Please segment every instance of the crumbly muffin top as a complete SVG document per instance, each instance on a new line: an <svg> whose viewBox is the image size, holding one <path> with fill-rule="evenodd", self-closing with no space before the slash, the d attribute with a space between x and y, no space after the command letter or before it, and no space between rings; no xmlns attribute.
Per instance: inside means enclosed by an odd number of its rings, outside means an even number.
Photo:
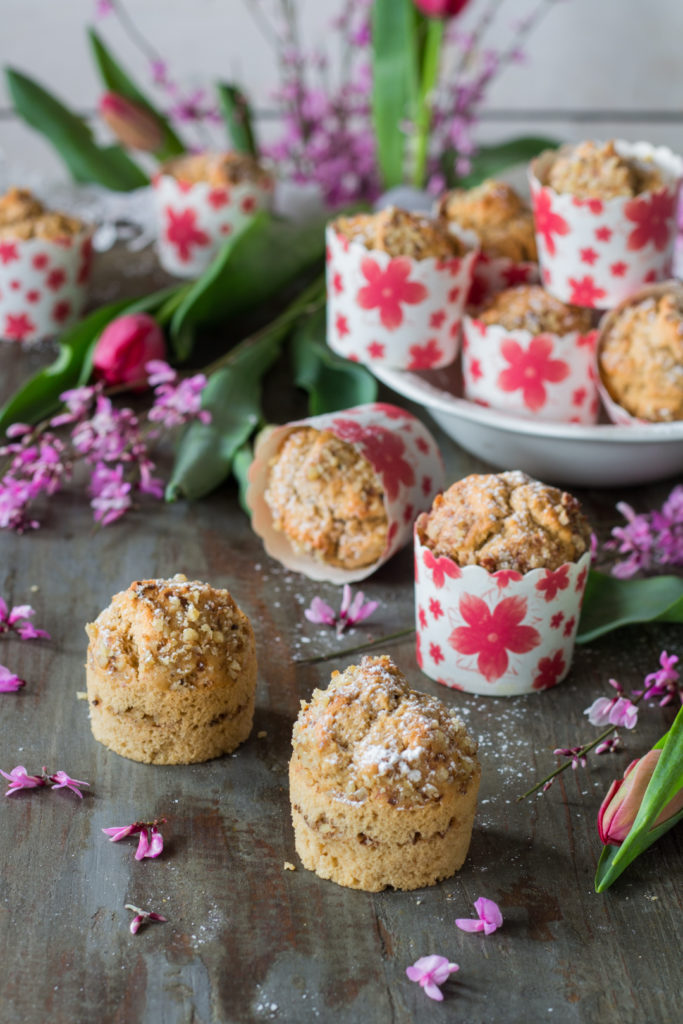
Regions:
<svg viewBox="0 0 683 1024"><path fill-rule="evenodd" d="M613 399L634 416L651 421L672 421L683 420L683 289L644 299L627 307L619 314L600 344L599 361L603 381Z"/></svg>
<svg viewBox="0 0 683 1024"><path fill-rule="evenodd" d="M372 214L365 213L336 219L333 224L336 231L352 241L359 242L367 248L383 251L394 257L409 257L416 260L429 258L446 259L463 256L467 248L461 240L449 232L443 224L424 215L391 206Z"/></svg>
<svg viewBox="0 0 683 1024"><path fill-rule="evenodd" d="M381 556L386 545L388 526L382 483L371 464L353 445L339 439L330 432L304 427L293 431L287 436L271 463L265 499L271 511L274 528L286 534L295 550L309 553L330 565L349 569L371 564Z"/></svg>
<svg viewBox="0 0 683 1024"><path fill-rule="evenodd" d="M577 561L590 547L591 529L576 498L556 488L536 481L520 471L511 471L498 474L472 475L454 483L447 491L436 497L431 512L418 523L422 543L427 546L438 556L446 555L461 566L478 565L490 572L509 570L525 573L536 568L555 570L565 563Z"/></svg>
<svg viewBox="0 0 683 1024"><path fill-rule="evenodd" d="M219 187L237 184L243 182L253 182L263 186L269 184L271 180L270 176L254 157L248 154L233 152L219 153L204 152L196 154L185 154L165 163L162 168L162 172L170 175L181 181L191 184L205 182L213 186Z"/></svg>
<svg viewBox="0 0 683 1024"><path fill-rule="evenodd" d="M236 678L242 670L240 656L251 633L251 626L227 590L214 588L206 583L188 580L182 573L170 579L154 579L133 582L128 589L114 596L110 605L86 628L95 661L99 668L115 674L144 674L150 685L163 690L200 686L223 676Z"/></svg>
<svg viewBox="0 0 683 1024"><path fill-rule="evenodd" d="M354 802L372 799L399 807L437 801L454 782L461 783L463 792L477 767L476 745L455 713L436 698L410 689L408 682L388 655L364 658L341 673L335 671L326 690L315 689L309 702L303 702L293 732L293 746L299 762L337 798Z"/></svg>
<svg viewBox="0 0 683 1024"><path fill-rule="evenodd" d="M445 194L440 201L438 208L439 216L464 228L475 232L481 242L483 253L493 257L507 257L515 262L538 261L532 211L517 192L508 184L488 178L479 186L468 190L456 189Z"/></svg>
<svg viewBox="0 0 683 1024"><path fill-rule="evenodd" d="M477 319L488 325L500 325L507 330L522 329L536 335L546 332L562 335L577 331L585 333L591 329L591 314L590 310L568 305L553 296L539 285L521 285L504 290L496 294L476 313Z"/></svg>
<svg viewBox="0 0 683 1024"><path fill-rule="evenodd" d="M617 197L632 197L646 191L653 191L662 187L664 183L662 172L653 162L620 155L613 139L602 144L589 140L565 151L561 150L551 167L548 176L548 184L558 193L569 193L579 198L611 199Z"/></svg>
<svg viewBox="0 0 683 1024"><path fill-rule="evenodd" d="M49 211L29 190L12 187L0 198L0 238L24 240L36 237L51 240L73 236L84 231L84 222L74 217L55 211Z"/></svg>

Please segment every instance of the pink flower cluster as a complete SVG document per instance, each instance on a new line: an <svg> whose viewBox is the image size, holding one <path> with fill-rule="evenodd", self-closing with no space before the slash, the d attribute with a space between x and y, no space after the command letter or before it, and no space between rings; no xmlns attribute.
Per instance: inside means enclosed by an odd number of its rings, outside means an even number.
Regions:
<svg viewBox="0 0 683 1024"><path fill-rule="evenodd" d="M311 622L336 627L337 637L341 635L347 627L355 625L368 617L375 611L380 602L375 601L365 601L365 594L359 590L352 599L352 591L349 585L345 584L343 588L341 606L338 615L331 606L317 596L313 598L310 607L304 610L305 617Z"/></svg>
<svg viewBox="0 0 683 1024"><path fill-rule="evenodd" d="M158 438L159 428L172 429L195 419L207 422L211 415L200 408L201 395L207 379L201 374L179 381L176 372L164 362L155 359L146 365L155 400L146 419L159 427L144 431L138 416L131 408L118 408L105 393L103 383L66 391L60 396L66 408L42 426L36 428L16 423L6 431L10 442L0 449L0 455L9 459L9 467L0 480L0 527L22 532L40 525L31 515L31 505L41 496L52 496L72 477L74 463L80 461L89 471L89 488L95 521L107 526L120 518L133 506L133 493L138 492L159 499L163 496L163 481L154 476L155 464L150 453L150 442ZM69 426L70 435L67 442L54 431Z"/></svg>
<svg viewBox="0 0 683 1024"><path fill-rule="evenodd" d="M109 836L111 842L117 842L132 835L139 835L139 840L137 850L135 854L135 860L158 857L163 852L163 837L158 826L166 822L165 817L149 822L137 821L127 826L103 828L102 832Z"/></svg>
<svg viewBox="0 0 683 1024"><path fill-rule="evenodd" d="M605 544L606 549L615 551L623 557L612 568L612 574L619 578L628 578L639 572L683 567L683 485L676 485L660 509L638 514L628 503L620 502L616 507L626 520L626 525L614 527L612 531L612 539Z"/></svg>
<svg viewBox="0 0 683 1024"><path fill-rule="evenodd" d="M29 621L35 613L33 608L29 605L18 605L10 608L0 595L0 637L4 634L14 635L23 640L39 639L44 638L49 640L49 634L45 631L37 628ZM0 663L0 693L16 692L25 685L25 681L5 666Z"/></svg>
<svg viewBox="0 0 683 1024"><path fill-rule="evenodd" d="M614 726L622 726L628 729L634 728L638 719L638 709L630 699L624 696L623 686L613 679L609 679L609 683L617 692L617 696L610 698L604 697L598 698L584 711L592 725L600 727L610 724Z"/></svg>
<svg viewBox="0 0 683 1024"><path fill-rule="evenodd" d="M83 786L88 787L90 783L72 778L65 772L60 770L52 774L47 773L47 768L43 766L41 775L30 775L24 766L20 765L14 768L8 773L0 769L0 773L10 784L4 796L10 796L21 790L39 788L49 785L53 789L67 788L81 799L83 795L80 790Z"/></svg>

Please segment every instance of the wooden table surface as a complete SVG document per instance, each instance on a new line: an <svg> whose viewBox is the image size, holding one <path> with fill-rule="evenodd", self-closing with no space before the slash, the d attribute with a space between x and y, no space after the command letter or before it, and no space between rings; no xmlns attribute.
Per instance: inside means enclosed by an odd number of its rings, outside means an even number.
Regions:
<svg viewBox="0 0 683 1024"><path fill-rule="evenodd" d="M403 551L362 586L368 596L381 602L377 614L342 641L304 619L303 610L316 592L337 604L338 588L316 584L285 570L265 556L229 485L200 504L166 506L150 502L111 528L94 528L87 501L73 489L50 500L41 530L21 536L0 532L0 594L11 604L32 603L37 624L52 633L49 643L0 639L0 659L28 681L21 693L0 697L0 768L61 769L92 784L82 802L68 791L21 793L0 803L0 1022L70 1024L93 1021L160 1024L271 1021L348 1024L422 1021L652 1024L680 1019L680 901L675 890L681 850L681 828L668 833L603 896L593 893L593 879L600 848L596 811L613 777L665 732L676 709L646 707L620 754L593 758L586 769L566 772L545 795L517 803L517 796L554 767L553 748L589 741L595 734L582 712L616 676L628 690L656 668L661 648L683 655L681 628L661 625L625 630L577 651L570 677L559 688L527 697L495 699L450 692L419 672L411 639L387 648L414 686L456 707L479 743L483 774L470 854L458 876L424 891L371 894L344 889L301 868L294 851L287 786L291 730L301 700L354 658L337 655L324 664L298 664L296 660L388 633L413 623L411 553ZM228 588L254 624L260 657L257 706L252 736L234 755L193 767L152 767L122 759L92 739L84 700L85 624L134 579L178 573ZM643 509L662 503L672 481L638 490L578 492L603 540L619 518L613 505L622 498ZM101 828L165 816L165 850L158 860L134 861L135 842L109 843ZM405 977L406 966L434 952L460 964L439 1005ZM492 937L465 934L453 925L480 895L497 900L505 923ZM0 400L50 354L1 345ZM437 432L450 480L485 468ZM130 935L126 902L162 913L169 921ZM105 263L98 282L101 296L110 286ZM142 272L134 287L148 285Z"/></svg>

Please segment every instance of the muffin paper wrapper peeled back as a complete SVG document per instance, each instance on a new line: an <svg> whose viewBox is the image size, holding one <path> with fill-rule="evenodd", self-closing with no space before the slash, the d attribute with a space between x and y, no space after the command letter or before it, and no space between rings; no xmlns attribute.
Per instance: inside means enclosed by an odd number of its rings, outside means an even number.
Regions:
<svg viewBox="0 0 683 1024"><path fill-rule="evenodd" d="M444 367L454 362L458 355L461 321L478 253L478 241L472 233L461 232L465 244L472 246L463 256L443 260L432 258L417 260L407 257L392 257L384 251L367 249L362 243L352 241L337 233L332 224L326 228L327 254L327 339L329 347L343 357L366 364L414 370Z"/></svg>
<svg viewBox="0 0 683 1024"><path fill-rule="evenodd" d="M488 325L467 315L463 320L462 366L465 395L470 400L495 409L542 421L593 424L597 421L599 409L595 364L596 330L582 334L576 331L563 335L546 332L536 335L524 329L509 330L499 325Z"/></svg>
<svg viewBox="0 0 683 1024"><path fill-rule="evenodd" d="M54 337L78 320L85 306L92 261L92 228L88 227L77 234L52 239L40 238L0 240L0 338L12 341L35 341Z"/></svg>
<svg viewBox="0 0 683 1024"><path fill-rule="evenodd" d="M408 411L384 403L372 403L333 413L307 418L263 431L256 441L254 457L250 470L246 501L252 513L252 528L261 538L268 554L286 567L315 580L340 584L357 582L370 576L410 540L415 516L431 507L432 500L444 487L444 467L437 444L425 426ZM288 435L303 426L330 432L337 438L350 444L370 462L382 482L388 522L388 538L386 547L378 560L370 565L349 570L329 565L307 553L296 551L285 534L274 528L270 509L265 500L270 464Z"/></svg>
<svg viewBox="0 0 683 1024"><path fill-rule="evenodd" d="M416 653L418 664L426 675L452 689L492 696L514 696L551 688L563 680L569 671L590 560L588 551L576 562L566 563L555 570L535 569L525 574L506 570L491 573L477 565L461 567L445 555L438 557L420 541L420 528L427 518L421 516L415 525L415 561Z"/></svg>
<svg viewBox="0 0 683 1024"><path fill-rule="evenodd" d="M203 273L213 261L223 244L253 218L256 212L271 205L273 191L272 184L268 189L256 182L246 181L218 186L205 182L188 183L164 173L154 176L153 185L158 227L157 249L161 265L169 273L177 277L194 278Z"/></svg>
<svg viewBox="0 0 683 1024"><path fill-rule="evenodd" d="M616 197L608 199L582 199L567 193L558 193L545 183L556 153L548 151L531 162L529 174L537 242L543 283L546 289L562 301L580 306L603 309L612 307L646 284L663 280L669 276L677 230L676 215L679 189L683 172L683 160L665 147L654 147L646 143L631 143L620 140L614 144L620 154L650 161L664 172L667 182L660 190L641 193L634 197Z"/></svg>

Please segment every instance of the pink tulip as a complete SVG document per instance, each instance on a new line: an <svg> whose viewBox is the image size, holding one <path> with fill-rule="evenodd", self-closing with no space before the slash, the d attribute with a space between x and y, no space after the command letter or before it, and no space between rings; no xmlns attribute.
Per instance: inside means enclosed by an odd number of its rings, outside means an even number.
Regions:
<svg viewBox="0 0 683 1024"><path fill-rule="evenodd" d="M661 751L657 749L649 751L644 757L632 762L625 771L622 779L613 782L598 812L598 830L602 844L620 846L630 832L641 805L644 795L658 763ZM663 810L652 827L656 828L677 814L683 807L683 791L681 789Z"/></svg>
<svg viewBox="0 0 683 1024"><path fill-rule="evenodd" d="M460 14L470 0L414 0L415 6L424 14L428 17L445 19L455 17Z"/></svg>
<svg viewBox="0 0 683 1024"><path fill-rule="evenodd" d="M101 97L99 103L99 115L124 147L153 153L161 147L163 139L162 128L157 118L144 107L114 92L108 92Z"/></svg>
<svg viewBox="0 0 683 1024"><path fill-rule="evenodd" d="M112 321L103 331L96 345L93 360L95 373L109 385L137 384L143 389L148 377L145 367L148 362L166 358L166 347L163 334L155 320L147 314L140 313L123 315Z"/></svg>

